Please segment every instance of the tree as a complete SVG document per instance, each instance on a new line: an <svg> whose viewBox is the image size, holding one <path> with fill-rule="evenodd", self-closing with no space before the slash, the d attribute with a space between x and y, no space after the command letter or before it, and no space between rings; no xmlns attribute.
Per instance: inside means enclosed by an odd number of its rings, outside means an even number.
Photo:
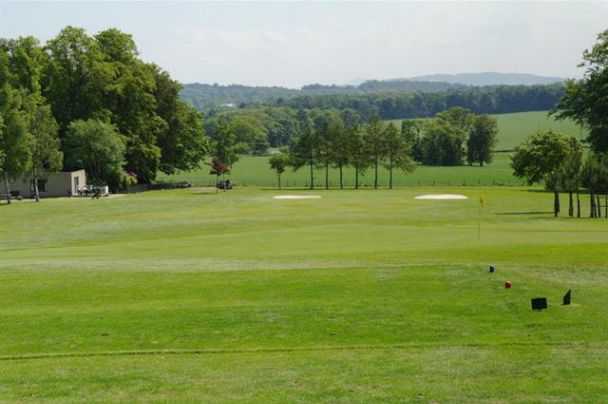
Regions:
<svg viewBox="0 0 608 404"><path fill-rule="evenodd" d="M47 42L46 51L48 62L44 68L42 94L50 103L59 127L60 139L64 138L71 123L76 120L95 119L112 123L126 139L125 168L136 176L139 183L151 183L159 170L168 173L197 167L205 156L207 147L202 128L201 116L179 99L180 85L157 66L143 62L139 57L136 45L131 36L116 29L104 30L92 37L80 28L66 27L54 38Z"/></svg>
<svg viewBox="0 0 608 404"><path fill-rule="evenodd" d="M281 180L281 176L286 169L289 164L289 156L286 154L281 152L270 157L269 162L270 166L277 174L278 184L278 188L282 190Z"/></svg>
<svg viewBox="0 0 608 404"><path fill-rule="evenodd" d="M340 189L344 189L343 172L343 168L348 165L350 161L349 138L351 132L346 128L341 114L333 114L329 120L328 129L329 153L329 160L334 168L338 168L339 176L339 183Z"/></svg>
<svg viewBox="0 0 608 404"><path fill-rule="evenodd" d="M210 165L212 168L211 173L216 175L219 181L219 176L223 176L231 171L232 165L239 159L239 146L234 132L227 117L223 116L218 119L217 128L210 137L210 154L212 158Z"/></svg>
<svg viewBox="0 0 608 404"><path fill-rule="evenodd" d="M574 212L573 193L576 193L577 203L577 217L581 218L580 205L580 196L579 192L581 184L581 173L583 161L583 151L582 146L576 138L570 137L568 140L568 153L559 170L559 179L561 189L569 194L569 216L573 218Z"/></svg>
<svg viewBox="0 0 608 404"><path fill-rule="evenodd" d="M36 203L39 202L39 196L38 181L41 175L50 172L58 171L62 168L63 162L63 154L60 149L60 144L58 136L58 125L53 116L49 105L36 105L31 114L29 126L32 140L30 144L31 166L32 178Z"/></svg>
<svg viewBox="0 0 608 404"><path fill-rule="evenodd" d="M408 145L411 151L412 158L416 161L422 161L422 156L420 147L421 127L421 123L415 120L401 120L401 134L404 139Z"/></svg>
<svg viewBox="0 0 608 404"><path fill-rule="evenodd" d="M157 143L161 150L160 170L167 174L172 174L179 170L186 171L199 167L208 152L208 144L203 125L203 118L201 114L189 105L181 101L179 97L181 86L178 82L172 80L168 73L156 68L154 72L156 84L155 95L157 103L156 112L167 124L166 130L162 131L158 136Z"/></svg>
<svg viewBox="0 0 608 404"><path fill-rule="evenodd" d="M310 181L309 188L313 190L315 186L314 177L314 170L318 163L319 147L319 140L318 135L314 129L309 114L306 110L298 110L298 134L295 139L290 145L289 149L290 163L295 172L302 167L308 165L310 172Z"/></svg>
<svg viewBox="0 0 608 404"><path fill-rule="evenodd" d="M354 127L348 130L349 134L348 139L348 150L350 163L353 167L355 171L355 178L354 185L355 189L359 189L359 178L361 173L363 175L372 162L366 146L365 137L365 130L361 127Z"/></svg>
<svg viewBox="0 0 608 404"><path fill-rule="evenodd" d="M423 163L429 165L437 165L448 166L461 165L463 161L463 138L462 131L454 127L445 120L434 119L425 123L422 134L419 147Z"/></svg>
<svg viewBox="0 0 608 404"><path fill-rule="evenodd" d="M582 184L588 189L590 196L590 217L592 218L601 217L601 207L599 195L601 193L608 194L608 154L602 154L592 153L587 158L581 170L581 176ZM608 212L605 212L605 215L608 219ZM608 204L606 209L608 210Z"/></svg>
<svg viewBox="0 0 608 404"><path fill-rule="evenodd" d="M404 136L402 134L393 123L389 123L385 129L383 134L386 150L386 157L384 166L389 170L389 189L393 189L393 170L395 167L406 173L411 172L415 169L415 165L410 156L411 151L408 139Z"/></svg>
<svg viewBox="0 0 608 404"><path fill-rule="evenodd" d="M436 119L444 122L448 124L452 127L457 130L457 134L462 137L463 142L466 136L466 135L474 124L475 114L471 110L461 107L453 107L441 112L436 115Z"/></svg>
<svg viewBox="0 0 608 404"><path fill-rule="evenodd" d="M63 143L65 154L64 166L69 170L84 169L93 184L107 184L113 190L119 189L123 181L124 174L123 165L125 164L126 140L117 130L115 126L109 123L94 119L88 120L77 120L70 124Z"/></svg>
<svg viewBox="0 0 608 404"><path fill-rule="evenodd" d="M28 171L31 161L31 136L28 131L27 116L25 112L22 108L22 103L24 95L18 91L13 89L6 83L3 85L0 81L0 121L3 123L0 126L0 150L3 154L2 163L0 167L0 174L4 181L7 203L11 204L11 193L9 180L14 179L24 174ZM2 61L0 59L0 70L3 69L1 65Z"/></svg>
<svg viewBox="0 0 608 404"><path fill-rule="evenodd" d="M493 154L492 156L493 149L496 143L496 136L498 131L496 119L487 115L480 115L473 118L467 141L467 160L471 165L477 161L481 167L485 163L491 163Z"/></svg>
<svg viewBox="0 0 608 404"><path fill-rule="evenodd" d="M583 54L583 62L579 65L586 68L584 76L581 80L571 80L566 83L565 94L551 113L559 119L571 119L588 129L588 136L587 140L593 150L600 153L608 151L608 29L598 35L596 44L589 50L585 50Z"/></svg>
<svg viewBox="0 0 608 404"><path fill-rule="evenodd" d="M530 185L539 182L544 181L547 189L553 191L554 195L554 215L557 217L560 211L559 194L561 187L561 183L559 175L562 163L568 156L570 151L570 145L566 137L549 130L550 131L539 132L531 136L522 144L515 149L511 164L514 171L514 175L521 178L525 178Z"/></svg>
<svg viewBox="0 0 608 404"><path fill-rule="evenodd" d="M370 157L371 163L374 168L374 189L378 189L378 169L381 162L386 155L386 143L384 137L385 129L382 123L378 117L373 117L365 127L364 138L365 147Z"/></svg>
<svg viewBox="0 0 608 404"><path fill-rule="evenodd" d="M316 136L318 156L318 162L323 165L325 172L325 189L329 189L329 168L333 161L334 141L333 137L335 134L336 121L338 118L334 111L324 111L314 110L312 116L313 125Z"/></svg>

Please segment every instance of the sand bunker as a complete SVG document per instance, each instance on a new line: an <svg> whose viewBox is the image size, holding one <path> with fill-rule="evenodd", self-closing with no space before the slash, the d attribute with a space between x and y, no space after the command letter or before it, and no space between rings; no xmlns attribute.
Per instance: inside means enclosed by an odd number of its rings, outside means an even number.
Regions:
<svg viewBox="0 0 608 404"><path fill-rule="evenodd" d="M273 197L273 199L286 200L294 200L313 199L321 199L321 195L278 195Z"/></svg>
<svg viewBox="0 0 608 404"><path fill-rule="evenodd" d="M456 194L429 194L425 195L420 195L415 197L415 199L420 200L464 200L468 199L468 197L464 195Z"/></svg>

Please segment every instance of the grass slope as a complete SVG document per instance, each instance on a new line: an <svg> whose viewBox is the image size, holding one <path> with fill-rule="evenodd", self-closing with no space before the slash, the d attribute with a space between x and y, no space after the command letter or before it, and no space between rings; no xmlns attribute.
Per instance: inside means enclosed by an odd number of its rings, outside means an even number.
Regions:
<svg viewBox="0 0 608 404"><path fill-rule="evenodd" d="M279 192L248 189L216 194L203 189L152 192L105 200L61 199L1 206L0 249L0 401L229 401L282 402L288 401L365 402L405 401L496 402L564 401L599 402L608 394L608 333L606 252L608 231L605 220L551 218L551 195L519 188L419 188L390 191L319 191L320 200L280 201L271 198ZM467 194L468 201L416 201L416 194L441 191ZM551 308L543 313L530 312L530 297L548 296ZM559 307L560 298L568 288L573 288L574 306ZM488 262L499 266L496 275L485 272ZM487 203L480 216L478 200L482 195ZM504 280L513 280L514 289L502 289Z"/></svg>

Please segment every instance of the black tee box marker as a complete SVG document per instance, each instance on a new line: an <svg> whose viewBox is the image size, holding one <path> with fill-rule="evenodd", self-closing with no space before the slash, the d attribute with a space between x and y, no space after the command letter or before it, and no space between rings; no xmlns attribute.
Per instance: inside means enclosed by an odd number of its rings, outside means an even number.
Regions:
<svg viewBox="0 0 608 404"><path fill-rule="evenodd" d="M571 303L571 290L570 288L564 296L563 299L563 305L570 305Z"/></svg>
<svg viewBox="0 0 608 404"><path fill-rule="evenodd" d="M531 299L531 302L532 310L540 310L547 309L548 306L547 299L543 297L539 297L541 298L535 298Z"/></svg>

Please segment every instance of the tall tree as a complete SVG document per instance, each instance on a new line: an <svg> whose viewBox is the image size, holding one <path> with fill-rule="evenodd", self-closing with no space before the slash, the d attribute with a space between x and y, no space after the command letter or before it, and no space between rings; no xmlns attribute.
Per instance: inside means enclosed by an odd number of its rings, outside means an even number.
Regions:
<svg viewBox="0 0 608 404"><path fill-rule="evenodd" d="M310 117L308 111L304 110L298 110L298 134L295 139L290 145L289 150L290 160L290 164L296 171L304 166L309 166L309 188L314 189L315 185L314 170L318 163L319 147L319 140L317 132L315 131Z"/></svg>
<svg viewBox="0 0 608 404"><path fill-rule="evenodd" d="M477 163L481 166L492 161L493 153L493 149L496 143L496 137L498 132L496 119L487 115L474 116L469 132L467 142L467 159L470 164Z"/></svg>
<svg viewBox="0 0 608 404"><path fill-rule="evenodd" d="M113 124L93 119L90 120L77 120L71 123L65 136L63 143L65 154L64 166L68 169L74 170L79 169L85 169L92 183L100 185L108 185L113 191L120 188L125 177L123 167L125 163L126 142L124 136L120 135Z"/></svg>
<svg viewBox="0 0 608 404"><path fill-rule="evenodd" d="M6 81L3 86L0 81L0 119L3 123L0 127L0 149L3 153L2 165L0 167L0 174L4 181L7 202L11 204L11 198L10 179L14 179L25 174L28 170L31 162L31 136L28 129L27 115L23 109L22 103L24 96L20 91L11 88Z"/></svg>
<svg viewBox="0 0 608 404"><path fill-rule="evenodd" d="M393 189L393 171L395 167L406 173L411 172L415 169L415 165L410 156L411 151L408 139L404 136L402 134L393 123L389 123L385 129L383 134L386 150L386 154L384 162L384 166L389 170L389 189Z"/></svg>
<svg viewBox="0 0 608 404"><path fill-rule="evenodd" d="M557 217L560 211L559 194L561 187L561 183L559 175L562 163L568 156L570 151L570 145L566 137L557 133L550 131L538 132L530 137L522 144L516 148L513 155L511 164L514 171L514 175L521 178L525 178L530 185L544 180L546 188L552 191L554 195L554 215Z"/></svg>
<svg viewBox="0 0 608 404"><path fill-rule="evenodd" d="M558 176L560 182L560 186L563 191L568 192L569 199L569 207L568 212L570 217L574 217L574 207L573 194L576 193L577 218L581 216L580 207L580 197L579 192L581 184L581 173L583 161L583 151L582 146L576 138L570 137L568 140L568 153L561 165Z"/></svg>
<svg viewBox="0 0 608 404"><path fill-rule="evenodd" d="M593 150L600 153L608 151L608 29L598 35L597 41L590 50L585 50L583 54L583 61L580 66L586 69L584 76L581 80L571 80L566 83L565 94L552 113L559 119L571 119L588 129L588 140Z"/></svg>
<svg viewBox="0 0 608 404"><path fill-rule="evenodd" d="M323 166L325 174L325 189L329 189L329 168L332 163L333 153L333 147L335 131L331 128L336 125L333 122L337 119L335 111L330 111L314 110L312 114L312 118L314 129L316 136L318 155L318 163Z"/></svg>
<svg viewBox="0 0 608 404"><path fill-rule="evenodd" d="M341 114L334 114L330 120L328 128L329 136L330 155L329 158L332 164L332 166L338 169L339 177L339 183L340 189L344 189L343 168L348 165L350 161L349 138L351 131L347 130Z"/></svg>
<svg viewBox="0 0 608 404"><path fill-rule="evenodd" d="M179 95L182 86L176 81L172 80L168 73L155 66L154 73L156 83L155 96L157 103L156 112L167 124L166 129L158 135L157 143L161 150L160 170L167 174L172 174L179 170L184 171L190 170L198 167L204 158L208 150L208 144L203 125L203 116L189 105L180 100Z"/></svg>
<svg viewBox="0 0 608 404"><path fill-rule="evenodd" d="M289 156L284 153L279 153L271 156L269 160L270 167L276 172L277 176L278 184L278 188L282 190L281 176L284 172L289 164Z"/></svg>
<svg viewBox="0 0 608 404"><path fill-rule="evenodd" d="M63 154L60 149L60 142L58 136L58 125L53 116L49 105L36 105L33 111L31 111L29 124L31 136L30 150L31 158L31 169L34 192L36 203L40 200L38 181L41 176L47 173L58 171L62 168L63 162Z"/></svg>
<svg viewBox="0 0 608 404"><path fill-rule="evenodd" d="M429 165L438 165L447 166L462 165L464 153L463 146L464 132L461 130L451 125L448 121L440 119L432 119L424 124L421 139L419 143L419 147L422 163Z"/></svg>
<svg viewBox="0 0 608 404"><path fill-rule="evenodd" d="M608 195L608 154L591 153L587 157L583 165L581 172L582 185L585 186L589 192L590 198L590 217L592 218L601 217L602 214L599 194L603 193ZM608 212L605 212L605 216L608 218Z"/></svg>
<svg viewBox="0 0 608 404"><path fill-rule="evenodd" d="M218 177L231 171L233 164L237 162L239 157L239 147L236 136L227 117L221 116L218 122L217 130L212 134L210 141L210 146L209 151L213 161L211 163L212 169ZM217 169L220 167L226 168L222 170Z"/></svg>
<svg viewBox="0 0 608 404"><path fill-rule="evenodd" d="M359 126L348 129L349 136L348 137L348 150L350 163L353 167L355 172L354 187L355 189L359 189L360 183L359 184L360 175L365 173L365 172L372 162L369 154L365 140L365 132L364 128Z"/></svg>
<svg viewBox="0 0 608 404"><path fill-rule="evenodd" d="M364 139L366 149L369 154L374 170L374 189L378 189L378 171L381 161L385 158L387 149L386 147L384 126L378 117L373 117L367 125L366 124Z"/></svg>

